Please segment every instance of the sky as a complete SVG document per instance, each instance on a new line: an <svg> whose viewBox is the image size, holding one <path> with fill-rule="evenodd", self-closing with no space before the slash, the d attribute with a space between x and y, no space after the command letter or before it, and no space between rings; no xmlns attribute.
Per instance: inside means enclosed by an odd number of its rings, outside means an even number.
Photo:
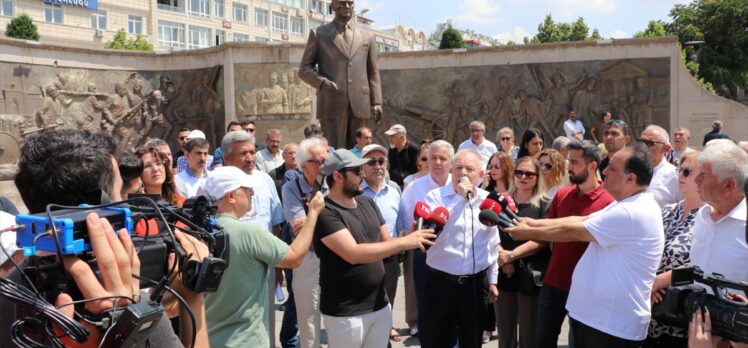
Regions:
<svg viewBox="0 0 748 348"><path fill-rule="evenodd" d="M397 24L412 27L425 33L427 37L435 30L437 24L451 19L455 27L462 29L471 29L479 33L495 38L504 43L509 40L521 43L524 36L532 37L536 34L538 25L542 22L546 14L551 14L555 22L571 22L582 16L592 32L592 28L598 28L603 38L623 38L632 37L635 32L643 30L650 20L663 20L669 23L668 13L674 4L685 4L691 2L684 0L355 0L355 7L358 13L365 9L370 10L363 16L375 20L374 27L382 27Z"/></svg>

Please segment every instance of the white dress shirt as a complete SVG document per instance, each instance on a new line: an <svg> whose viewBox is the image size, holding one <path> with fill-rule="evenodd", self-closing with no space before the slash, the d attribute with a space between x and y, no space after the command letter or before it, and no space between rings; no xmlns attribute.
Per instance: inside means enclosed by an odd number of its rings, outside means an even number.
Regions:
<svg viewBox="0 0 748 348"><path fill-rule="evenodd" d="M498 273L498 247L500 240L497 227L488 227L480 223L478 216L480 212L479 204L488 196L488 192L477 187L477 194L469 202L455 191L454 185L450 183L442 187L433 190L426 195L425 203L433 209L437 207L445 207L449 212L449 219L433 245L427 252L427 266L452 275L470 275L478 273L483 270L487 270L487 276L491 284L496 284Z"/></svg>
<svg viewBox="0 0 748 348"><path fill-rule="evenodd" d="M567 119L564 123L563 127L567 138L571 140L575 140L582 141L584 136L585 130L583 123L579 120L575 120ZM575 131L581 131L581 133L574 136L571 133Z"/></svg>
<svg viewBox="0 0 748 348"><path fill-rule="evenodd" d="M468 139L460 144L457 151L469 149L478 152L481 157L482 163L482 167L480 167L485 169L491 156L498 151L496 145L490 141L484 138L482 142L477 145L473 143L472 139Z"/></svg>
<svg viewBox="0 0 748 348"><path fill-rule="evenodd" d="M414 221L413 214L417 202L423 200L427 193L439 186L430 174L417 179L408 185L406 187L401 196L400 223L404 230L404 235L409 232ZM446 182L448 185L451 181L451 174L449 174Z"/></svg>
<svg viewBox="0 0 748 348"><path fill-rule="evenodd" d="M748 244L745 237L746 215L746 198L725 216L715 222L711 217L712 207L708 205L704 206L697 212L692 231L693 235L690 256L691 265L700 267L705 274L716 273L722 274L728 279L736 281L748 282Z"/></svg>
<svg viewBox="0 0 748 348"><path fill-rule="evenodd" d="M204 171L202 175L198 177L193 174L189 168L180 172L175 175L174 180L177 191L179 194L186 198L190 198L195 196L198 194L198 190L204 183L208 177L208 171Z"/></svg>
<svg viewBox="0 0 748 348"><path fill-rule="evenodd" d="M649 185L647 191L653 194L655 199L661 208L663 208L667 205L679 202L683 198L678 186L678 172L676 167L663 158L661 162L653 169L653 176Z"/></svg>
<svg viewBox="0 0 748 348"><path fill-rule="evenodd" d="M283 151L279 149L276 155L272 156L269 152L267 148L257 151L256 162L256 169L268 174L275 169L284 163L284 160L282 156Z"/></svg>

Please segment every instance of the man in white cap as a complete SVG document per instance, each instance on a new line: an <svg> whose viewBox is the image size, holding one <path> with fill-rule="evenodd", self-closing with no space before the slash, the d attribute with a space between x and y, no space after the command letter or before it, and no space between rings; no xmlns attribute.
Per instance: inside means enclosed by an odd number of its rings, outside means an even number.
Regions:
<svg viewBox="0 0 748 348"><path fill-rule="evenodd" d="M251 197L254 193L251 178L238 168L231 166L219 167L210 174L202 188L206 193L218 199L217 208L217 221L230 236L230 249L231 261L216 292L206 295L206 315L210 345L216 347L269 347L269 335L274 335L269 329L267 310L269 306L266 283L262 281L268 277L268 271L274 267L294 268L300 265L311 243L317 218L325 203L321 194L317 194L310 202L306 223L290 246L267 232L264 228L251 222L239 220L251 209Z"/></svg>
<svg viewBox="0 0 748 348"><path fill-rule="evenodd" d="M390 138L390 150L388 156L390 166L389 171L390 179L398 184L402 189L404 178L418 171L417 165L420 148L407 140L407 132L404 126L400 124L394 124L385 134Z"/></svg>
<svg viewBox="0 0 748 348"><path fill-rule="evenodd" d="M186 137L184 145L182 149L184 155L177 157L176 170L175 175L187 169L189 165L188 164L188 156L187 144L190 140L195 139L206 139L206 135L202 131L198 130L192 130ZM213 155L208 155L204 165L206 171L210 169L210 165L213 161Z"/></svg>

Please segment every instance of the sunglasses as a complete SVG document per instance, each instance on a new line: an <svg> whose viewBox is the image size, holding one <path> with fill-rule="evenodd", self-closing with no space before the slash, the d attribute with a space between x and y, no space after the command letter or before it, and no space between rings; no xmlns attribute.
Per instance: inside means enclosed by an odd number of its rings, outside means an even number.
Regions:
<svg viewBox="0 0 748 348"><path fill-rule="evenodd" d="M688 178L693 172L694 171L688 168L682 168L678 171L686 178Z"/></svg>
<svg viewBox="0 0 748 348"><path fill-rule="evenodd" d="M533 178L537 176L537 172L518 170L514 170L514 176L517 178L529 178L529 179Z"/></svg>
<svg viewBox="0 0 748 348"><path fill-rule="evenodd" d="M511 140L511 137L501 137L500 140L503 141L507 141Z"/></svg>
<svg viewBox="0 0 748 348"><path fill-rule="evenodd" d="M357 176L360 176L362 172L362 167L360 166L356 166L358 167L352 167L344 168L340 170L341 173L348 172L350 172Z"/></svg>
<svg viewBox="0 0 748 348"><path fill-rule="evenodd" d="M425 162L428 161L428 157L421 157L420 160L421 161Z"/></svg>
<svg viewBox="0 0 748 348"><path fill-rule="evenodd" d="M386 163L387 160L384 158L371 158L366 164L370 166L373 166L378 163L381 167L382 166Z"/></svg>
<svg viewBox="0 0 748 348"><path fill-rule="evenodd" d="M551 163L542 163L541 166L541 170L549 171L552 170L553 166Z"/></svg>
<svg viewBox="0 0 748 348"><path fill-rule="evenodd" d="M656 144L665 144L664 142L652 141L653 140L640 139L640 141L648 147L652 147Z"/></svg>

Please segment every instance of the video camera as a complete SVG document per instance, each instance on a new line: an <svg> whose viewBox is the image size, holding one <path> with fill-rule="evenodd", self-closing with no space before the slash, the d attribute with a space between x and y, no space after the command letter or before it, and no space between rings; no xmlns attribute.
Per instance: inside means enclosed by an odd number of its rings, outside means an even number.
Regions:
<svg viewBox="0 0 748 348"><path fill-rule="evenodd" d="M748 304L731 300L725 297L723 289L730 289L742 291L748 293L748 282L738 282L726 279L721 274L713 274L705 276L701 269L695 266L672 270L672 284L668 289L662 302L653 308L653 317L663 323L683 328L687 328L696 309L705 308L710 312L712 327L712 334L732 341L748 343ZM709 294L704 287L694 284L694 281L711 287L713 294Z"/></svg>

